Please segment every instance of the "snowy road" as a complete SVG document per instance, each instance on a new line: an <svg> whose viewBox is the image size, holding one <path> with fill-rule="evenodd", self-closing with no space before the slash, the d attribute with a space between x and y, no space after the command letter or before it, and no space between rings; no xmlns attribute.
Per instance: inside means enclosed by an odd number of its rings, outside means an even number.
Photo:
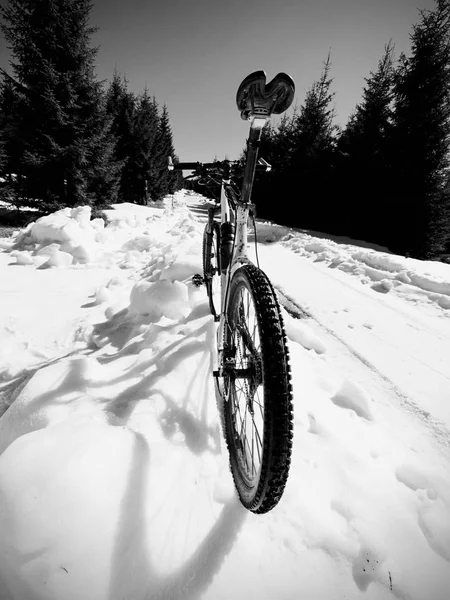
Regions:
<svg viewBox="0 0 450 600"><path fill-rule="evenodd" d="M336 268L336 260L329 265L292 253L292 248L272 243L279 237L286 235L286 228L275 228L275 234L263 224L258 238L260 263L281 295L280 300L291 315L306 319L305 323L329 346L334 346L334 362L340 369L361 370L363 378L370 377L384 388L384 396L388 395L392 401L415 413L424 424L440 437L441 444L450 450L450 369L448 359L450 355L450 310L442 308L434 303L421 301L422 289L417 289L406 297L387 295L387 290L375 291L372 287L363 285L350 274ZM189 206L202 223L206 220L205 212L195 203ZM353 366L349 365L348 356L354 357ZM254 248L250 246L251 257L255 260Z"/></svg>
<svg viewBox="0 0 450 600"><path fill-rule="evenodd" d="M56 216L18 239L14 247L5 240L0 258L0 390L4 409L0 427L0 600L164 600L187 599L382 600L394 597L411 600L445 600L450 588L450 383L446 360L450 354L450 266L407 259L266 224L258 225L260 264L288 301L285 318L292 363L295 409L294 451L289 481L280 506L264 517L245 512L235 499L215 405L211 373L215 333L203 290L192 287L191 276L199 270L204 208L201 198L179 196L162 209L118 205L109 227L90 223L83 211ZM296 306L309 316L295 319Z"/></svg>
<svg viewBox="0 0 450 600"><path fill-rule="evenodd" d="M315 322L309 324L324 339L324 332L346 347L349 352L389 386L393 397L406 404L428 424L442 430L444 435L450 436L450 372L448 360L450 353L450 318L442 311L434 316L424 313L422 305L417 306L400 298L381 296L370 288L362 286L349 275L292 255L288 249L277 248L275 253L279 264L284 264L283 270L271 267L272 261L267 260L269 275L287 296L295 299L311 316ZM340 347L335 356L336 366L345 367L338 358L345 353ZM264 247L259 251L263 263L269 249L272 254L275 249ZM298 273L298 278L294 280L288 273ZM441 439L449 447L450 437Z"/></svg>

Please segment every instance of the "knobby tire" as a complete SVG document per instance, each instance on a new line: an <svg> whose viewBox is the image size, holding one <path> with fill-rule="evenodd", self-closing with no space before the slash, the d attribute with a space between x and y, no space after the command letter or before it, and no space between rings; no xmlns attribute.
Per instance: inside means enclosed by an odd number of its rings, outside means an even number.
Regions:
<svg viewBox="0 0 450 600"><path fill-rule="evenodd" d="M231 280L225 328L223 382L223 420L227 445L229 450L231 471L242 504L254 513L266 513L277 505L284 491L290 468L293 432L293 411L291 378L287 342L281 312L273 287L265 274L253 264L246 264L238 269ZM247 437L249 431L255 431L255 436L250 442ZM259 422L261 431L256 433Z"/></svg>
<svg viewBox="0 0 450 600"><path fill-rule="evenodd" d="M214 301L213 287L215 278L220 278L220 229L218 223L213 221L207 224L204 231L202 252L203 260L203 270L204 278L211 314L216 318L219 313Z"/></svg>

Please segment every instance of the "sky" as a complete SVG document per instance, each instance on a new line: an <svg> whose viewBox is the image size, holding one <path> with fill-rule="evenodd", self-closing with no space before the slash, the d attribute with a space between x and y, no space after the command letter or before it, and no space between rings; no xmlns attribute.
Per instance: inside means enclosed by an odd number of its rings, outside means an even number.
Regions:
<svg viewBox="0 0 450 600"><path fill-rule="evenodd" d="M181 160L211 160L215 158L237 158L244 146L248 128L235 108L235 94L242 79L255 70L265 70L269 80L279 72L288 72L296 83L295 103L301 105L307 91L320 74L323 63L330 50L338 124L344 124L360 98L365 77L376 68L386 43L392 39L397 53L409 51L409 36L413 23L418 22L418 8L432 8L435 0L230 0L223 2L212 0L125 0L96 0L90 21L100 29L93 38L93 44L101 46L96 60L100 79L110 79L114 68L126 76L131 90L141 92L146 85L160 104L167 103L173 129L175 149ZM6 63L6 55L4 43L0 43L0 66Z"/></svg>
<svg viewBox="0 0 450 600"><path fill-rule="evenodd" d="M234 492L212 373L217 364L217 325L211 316L204 287L193 286L192 275L201 272L203 231L209 203L199 196L181 192L149 207L123 203L106 210L108 225L101 219L90 220L91 207L67 208L41 218L0 243L0 600L271 600L393 600L447 600L450 587L450 310L450 265L396 256L366 243L257 222L259 261L276 289L281 304L292 373L294 415L292 460L286 488L276 508L260 516L243 509ZM253 243L248 254L255 260Z"/></svg>

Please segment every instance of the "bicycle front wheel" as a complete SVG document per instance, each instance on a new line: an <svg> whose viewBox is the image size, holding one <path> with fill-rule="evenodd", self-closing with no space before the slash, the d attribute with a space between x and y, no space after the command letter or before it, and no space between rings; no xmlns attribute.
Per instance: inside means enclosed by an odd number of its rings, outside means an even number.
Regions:
<svg viewBox="0 0 450 600"><path fill-rule="evenodd" d="M229 451L231 471L242 504L254 513L265 513L274 508L282 496L288 477L292 452L293 420L292 391L288 350L281 312L275 293L266 275L251 263L238 268L231 281L224 342L223 386L225 435Z"/></svg>
<svg viewBox="0 0 450 600"><path fill-rule="evenodd" d="M216 318L220 308L220 229L218 223L213 221L205 227L203 239L203 262L204 280L206 287L211 314Z"/></svg>

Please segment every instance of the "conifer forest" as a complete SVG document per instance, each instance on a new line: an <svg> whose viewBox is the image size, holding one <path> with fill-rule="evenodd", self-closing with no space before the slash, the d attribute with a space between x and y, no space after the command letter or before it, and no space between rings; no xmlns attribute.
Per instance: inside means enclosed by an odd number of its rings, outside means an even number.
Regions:
<svg viewBox="0 0 450 600"><path fill-rule="evenodd" d="M365 79L362 97L344 126L338 126L334 104L332 50L324 59L322 71L307 91L297 90L297 108L264 128L259 155L272 165L271 173L257 175L253 196L258 216L297 228L345 236L385 246L393 252L417 258L448 260L450 245L450 0L436 0L434 9L419 11L417 23L412 26L410 54L396 54L395 41L387 41L378 63ZM147 88L138 94L129 90L126 76L114 71L109 82L99 82L95 70L96 51L90 40L96 29L88 21L92 5L89 0L9 0L0 10L2 32L12 56L11 70L0 71L0 198L18 207L32 207L44 213L63 207L88 204L96 211L118 201L145 204L159 199L185 185L180 172L167 171L168 156L177 162L168 107L160 104Z"/></svg>

